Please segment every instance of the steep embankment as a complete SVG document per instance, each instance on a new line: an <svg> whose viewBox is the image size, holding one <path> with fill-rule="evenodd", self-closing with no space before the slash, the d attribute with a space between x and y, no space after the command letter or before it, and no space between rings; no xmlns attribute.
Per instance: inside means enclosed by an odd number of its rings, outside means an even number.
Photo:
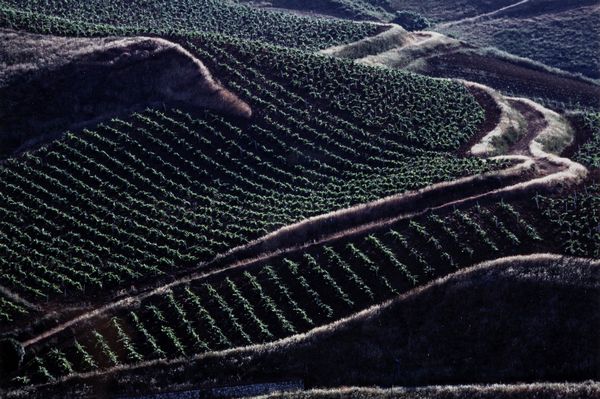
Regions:
<svg viewBox="0 0 600 399"><path fill-rule="evenodd" d="M71 128L75 128L153 104L175 104L195 108L209 108L239 116L247 117L251 115L250 107L216 82L203 64L180 46L162 39L141 37L123 38L114 37L90 39L43 36L5 30L0 30L0 53L2 57L2 67L0 71L0 157L5 156L30 144Z"/></svg>
<svg viewBox="0 0 600 399"><path fill-rule="evenodd" d="M597 378L596 335L600 320L595 308L600 290L600 262L548 255L533 256L506 258L482 264L446 277L346 319L301 335L273 343L200 356L191 361L153 362L128 369L115 369L111 372L99 375L90 374L72 377L63 383L71 387L110 386L117 392L147 391L150 374L157 388L171 384L189 385L189 375L202 375L203 380L219 385L279 379L283 376L302 379L307 387L334 387L344 385L371 385L538 381L574 381ZM50 385L35 392L25 392L30 397L51 397L55 385ZM145 381L137 387L135 381Z"/></svg>

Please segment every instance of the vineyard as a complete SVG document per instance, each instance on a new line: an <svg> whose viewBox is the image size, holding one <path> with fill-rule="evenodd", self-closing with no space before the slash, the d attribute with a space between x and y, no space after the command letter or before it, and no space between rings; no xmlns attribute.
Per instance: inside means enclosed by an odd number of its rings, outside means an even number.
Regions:
<svg viewBox="0 0 600 399"><path fill-rule="evenodd" d="M475 206L467 209L428 214L412 220L377 229L367 234L336 240L258 262L173 287L166 291L145 298L135 305L82 323L74 330L65 331L42 344L33 344L36 356L27 360L24 374L14 380L27 384L31 381L43 382L75 372L83 372L148 360L182 356L267 342L306 331L395 297L399 294L477 262L502 254L518 253L523 250L542 250L550 245L553 233L540 230L547 223L542 219L527 220L522 214L543 214L533 202L515 206L501 201L489 207ZM582 245L591 245L596 239L583 227L577 237ZM543 213L553 219L552 213Z"/></svg>
<svg viewBox="0 0 600 399"><path fill-rule="evenodd" d="M269 4L274 7L293 9L304 11L309 10L315 12L331 15L360 20L378 20L389 19L391 16L389 12L389 1L385 0L290 0L273 0ZM248 3L253 4L257 2L251 0L237 0L241 3Z"/></svg>
<svg viewBox="0 0 600 399"><path fill-rule="evenodd" d="M563 243L566 254L598 257L597 244L600 238L592 228L600 223L597 186L566 198L541 196L530 200L511 203L502 201L485 206L476 205L468 208L426 213L422 216L346 237L257 261L206 277L175 285L156 294L140 297L134 304L81 322L76 328L62 331L45 341L33 344L22 375L15 377L13 383L22 384L45 382L77 372L85 372L151 360L179 357L255 344L262 344L307 331L393 298L412 289L481 261L522 252L542 252ZM567 217L558 212L568 203L571 209ZM562 237L566 224L570 225L569 237Z"/></svg>
<svg viewBox="0 0 600 399"><path fill-rule="evenodd" d="M600 113L588 113L580 115L576 117L578 123L582 125L581 128L589 137L580 147L574 157L579 162L591 168L600 169Z"/></svg>
<svg viewBox="0 0 600 399"><path fill-rule="evenodd" d="M191 114L181 110L150 110L105 122L96 128L66 134L64 138L34 152L6 161L0 168L2 191L2 284L33 301L50 301L82 294L91 295L127 284L185 270L295 221L436 183L501 167L506 164L473 158L448 157L448 151L455 150L475 132L484 112L460 85L384 70L375 72L349 62L314 56L300 60L301 53L265 47L262 57L248 58L257 46L208 36L185 43L201 59L211 60L211 67L256 110L260 110L251 122L208 112ZM386 81L394 88L393 92L371 90ZM328 89L317 92L316 81ZM367 100L382 107L367 107ZM343 91L350 84L354 91Z"/></svg>
<svg viewBox="0 0 600 399"><path fill-rule="evenodd" d="M140 0L128 1L120 0L66 1L23 1L1 0L0 8L10 19L15 17L23 19L52 17L64 19L76 27L82 24L91 24L96 26L97 32L109 26L145 34L171 34L175 32L213 32L253 40L260 40L284 46L309 50L316 50L334 45L351 42L378 33L382 28L376 25L337 20L317 19L295 16L289 14L263 11L227 0L207 0L151 1ZM47 23L40 27L48 27Z"/></svg>
<svg viewBox="0 0 600 399"><path fill-rule="evenodd" d="M376 44L389 25L272 11L271 6L304 10L335 6L342 17L380 19L400 7L395 1L257 2L226 0L131 1L111 0L0 0L0 28L8 39L21 33L21 42L0 46L11 78L9 87L0 79L1 104L12 105L11 90L33 90L41 104L51 104L45 93L62 90L73 119L55 132L48 131L14 148L0 148L0 315L0 397L9 399L74 397L113 398L246 397L290 389L306 389L297 397L345 397L345 392L378 396L381 387L402 386L466 398L473 392L492 395L505 391L565 393L565 398L592 397L580 381L597 389L592 338L598 319L593 297L599 292L600 210L599 150L600 114L585 109L549 109L523 96L441 74L439 78L327 55L322 50L340 45L364 45L365 56L380 57ZM442 20L453 15L468 16L491 7L486 1L460 1L453 9L426 2L422 5ZM401 34L415 48L437 35L405 31L396 26L391 32ZM123 106L110 100L110 85L135 99ZM65 81L87 79L75 88L90 94L81 102ZM10 118L34 124L33 116L3 111ZM156 43L175 51L162 58L152 52ZM0 135L12 133L8 121L0 120ZM552 382L573 384L571 392L561 391ZM460 65L439 59L440 71ZM468 76L487 75L484 69L471 68ZM412 11L422 3L408 1L405 8ZM95 42L122 44L95 48ZM551 91L542 80L534 86Z"/></svg>

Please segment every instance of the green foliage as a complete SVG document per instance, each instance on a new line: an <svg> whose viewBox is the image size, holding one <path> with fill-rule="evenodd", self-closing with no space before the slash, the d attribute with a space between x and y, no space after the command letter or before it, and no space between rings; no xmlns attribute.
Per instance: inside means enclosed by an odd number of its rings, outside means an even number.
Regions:
<svg viewBox="0 0 600 399"><path fill-rule="evenodd" d="M304 254L304 259L308 265L309 270L316 275L318 279L325 283L332 292L334 293L338 300L341 300L344 304L350 308L354 307L354 302L350 298L331 276L329 272L319 265L317 261L312 255L308 254Z"/></svg>
<svg viewBox="0 0 600 399"><path fill-rule="evenodd" d="M431 26L431 22L425 17L413 11L397 11L392 22L402 26L405 29L409 31L415 31L426 30Z"/></svg>
<svg viewBox="0 0 600 399"><path fill-rule="evenodd" d="M512 205L506 202L502 201L497 205L509 218L509 223L511 224L516 222L525 232L528 238L534 241L542 241L541 237L537 230L529 223L527 221Z"/></svg>
<svg viewBox="0 0 600 399"><path fill-rule="evenodd" d="M108 343L105 337L98 331L95 330L91 332L96 344L96 348L102 353L104 359L108 364L112 366L116 366L120 363L117 355L111 348Z"/></svg>
<svg viewBox="0 0 600 399"><path fill-rule="evenodd" d="M70 134L44 147L0 164L0 283L33 300L77 293L113 290L138 280L211 261L216 256L280 228L310 217L465 175L474 174L505 166L503 162L459 157L450 153L476 132L483 110L461 85L393 71L370 68L343 61L212 35L203 35L184 43L249 103L256 112L250 122L208 112L160 111L150 109Z"/></svg>
<svg viewBox="0 0 600 399"><path fill-rule="evenodd" d="M24 307L6 298L0 296L0 323L12 322L16 318L21 317L28 314L28 310Z"/></svg>
<svg viewBox="0 0 600 399"><path fill-rule="evenodd" d="M54 380L55 378L48 370L45 363L41 358L36 356L33 360L33 374L35 379L44 382L49 382Z"/></svg>
<svg viewBox="0 0 600 399"><path fill-rule="evenodd" d="M143 0L92 0L84 2L73 0L31 0L25 1L3 0L0 5L5 20L4 25L13 26L17 24L35 31L46 30L48 24L57 24L61 22L54 18L61 18L63 24L67 25L76 33L89 32L89 33L124 30L130 32L162 34L190 32L214 32L254 40L261 40L284 46L315 50L358 40L376 33L381 29L375 25L338 20L307 18L284 13L265 11L222 0L187 0L171 1L163 0L150 2Z"/></svg>
<svg viewBox="0 0 600 399"><path fill-rule="evenodd" d="M437 80L392 69L364 66L349 60L307 54L296 50L282 49L251 42L233 41L225 38L204 43L206 52L198 51L201 60L210 54L225 60L227 65L239 72L249 69L247 79L234 87L250 91L249 97L260 95L267 88L259 84L260 76L256 71L268 69L273 89L279 91L284 88L291 92L294 101L303 101L294 93L301 93L307 103L318 104L335 115L343 115L352 123L368 131L376 131L386 139L401 142L411 149L415 148L440 151L456 150L475 133L484 116L484 111L463 85L447 80ZM228 67L219 63L216 69Z"/></svg>
<svg viewBox="0 0 600 399"><path fill-rule="evenodd" d="M91 371L97 369L98 365L94 359L84 347L76 340L73 343L73 347L75 351L77 359L76 361L81 365L81 371Z"/></svg>
<svg viewBox="0 0 600 399"><path fill-rule="evenodd" d="M162 358L166 356L166 354L159 345L157 341L153 335L148 331L141 321L138 316L135 312L130 312L130 316L133 323L133 326L141 336L142 336L146 346L150 348L150 356L157 358Z"/></svg>
<svg viewBox="0 0 600 399"><path fill-rule="evenodd" d="M352 282L360 291L370 299L374 300L375 296L372 290L365 282L352 268L332 247L324 246L324 252L330 264L334 265L341 268L344 272L346 274L346 278Z"/></svg>
<svg viewBox="0 0 600 399"><path fill-rule="evenodd" d="M305 11L310 11L347 18L362 20L378 20L387 19L392 15L387 11L389 7L389 0L272 0L271 4L276 7L295 9ZM256 2L252 0L237 0L241 2Z"/></svg>
<svg viewBox="0 0 600 399"><path fill-rule="evenodd" d="M227 323L231 326L232 331L234 331L236 335L240 337L245 344L249 344L253 343L252 339L245 330L231 306L213 286L209 284L204 284L203 286L212 302L216 305L221 313L225 315Z"/></svg>
<svg viewBox="0 0 600 399"><path fill-rule="evenodd" d="M118 340L121 344L125 351L127 355L128 360L132 362L138 362L144 359L140 354L131 341L131 339L127 333L123 329L120 322L118 318L113 318L111 322L113 327L117 334Z"/></svg>
<svg viewBox="0 0 600 399"><path fill-rule="evenodd" d="M490 249L494 252L498 252L499 248L479 222L473 218L470 214L463 212L458 209L454 211L453 216L463 224Z"/></svg>
<svg viewBox="0 0 600 399"><path fill-rule="evenodd" d="M300 318L305 323L310 326L314 326L314 322L299 305L291 296L290 290L287 286L281 279L275 270L271 266L267 265L261 270L266 279L266 280L271 282L271 285L275 287L277 296L292 309L295 316Z"/></svg>
<svg viewBox="0 0 600 399"><path fill-rule="evenodd" d="M454 244L458 246L463 254L471 258L473 257L475 252L472 247L468 245L465 241L460 239L460 235L451 227L449 222L447 218L442 218L438 215L432 213L428 216L428 220L435 226L441 229L445 235L449 237Z"/></svg>
<svg viewBox="0 0 600 399"><path fill-rule="evenodd" d="M210 350L209 346L202 339L196 331L192 323L189 319L183 307L175 298L172 292L170 292L165 296L169 307L169 311L172 311L176 315L179 327L184 329L186 334L192 342L192 348L196 353Z"/></svg>
<svg viewBox="0 0 600 399"><path fill-rule="evenodd" d="M287 333L291 334L295 334L297 331L290 321L288 320L283 312L269 295L267 295L257 278L248 272L244 272L244 275L248 281L252 289L255 293L259 295L262 304L267 310L269 312L273 314L281 324L281 326Z"/></svg>
<svg viewBox="0 0 600 399"><path fill-rule="evenodd" d="M538 195L535 199L536 204L542 211L547 223L551 224L553 233L559 236L564 251L569 255L590 257L600 259L600 184L595 184L561 197L555 196L551 197Z"/></svg>
<svg viewBox="0 0 600 399"><path fill-rule="evenodd" d="M233 345L218 326L215 320L202 304L201 300L189 287L185 287L184 292L183 299L191 305L195 312L198 322L206 328L211 339L220 347L231 347Z"/></svg>
<svg viewBox="0 0 600 399"><path fill-rule="evenodd" d="M245 324L250 325L257 329L261 338L265 341L270 340L274 338L267 325L257 316L253 307L240 291L235 283L231 279L227 278L225 280L225 284L231 293L234 301L235 306L243 316L242 317L246 320Z"/></svg>
<svg viewBox="0 0 600 399"><path fill-rule="evenodd" d="M53 361L55 365L58 369L61 375L68 375L73 373L73 366L71 362L67 359L65 353L58 349L55 348L50 351L49 356Z"/></svg>
<svg viewBox="0 0 600 399"><path fill-rule="evenodd" d="M304 291L303 296L308 296L310 299L316 306L319 310L320 316L329 319L333 318L334 312L330 305L324 302L320 294L314 289L300 270L299 264L288 259L283 259L283 262L287 267L289 271L295 278L298 283L303 290Z"/></svg>
<svg viewBox="0 0 600 399"><path fill-rule="evenodd" d="M600 113L585 113L577 116L577 118L582 130L589 136L589 139L582 144L573 158L576 161L590 168L600 169Z"/></svg>
<svg viewBox="0 0 600 399"><path fill-rule="evenodd" d="M128 309L115 309L109 322L98 324L98 332L91 333L81 326L64 335L67 343L62 351L76 372L82 370L81 364L111 366L107 359L118 355L122 363L135 363L137 356L131 356L132 347L144 359L190 356L208 351L207 347L193 344L201 341L211 344L211 348L228 349L259 342L269 342L307 331L395 297L418 285L422 285L454 271L496 257L490 246L505 255L515 254L552 239L536 230L534 226L550 224L522 202L512 203L500 202L482 206L473 206L453 211L434 211L343 238L298 249L290 253L274 254L266 261L257 260L250 265L241 264L224 272L192 280L189 286L172 286L169 292L155 294L143 299L137 314ZM568 230L567 223L574 229L575 222L582 223L584 213L598 226L597 201L589 203L591 196L598 197L596 192L578 193L576 203L551 202L545 197L537 199L542 210L552 207L549 217L556 218L566 210L568 216L556 221L559 229ZM81 362L82 352L73 347L72 335L96 347L94 359ZM57 357L51 346L35 347L44 364L55 365ZM578 228L580 234L569 237L580 241L600 238L587 236L589 225ZM29 367L21 376L27 378L40 373ZM51 368L47 372L53 375L62 375ZM594 248L590 241L587 248Z"/></svg>
<svg viewBox="0 0 600 399"><path fill-rule="evenodd" d="M375 236L371 235L365 239L370 245L373 248L372 251L379 256L382 256L385 260L390 262L413 286L417 284L418 280L416 276L411 272L405 264L399 261L393 251L381 242L381 240Z"/></svg>

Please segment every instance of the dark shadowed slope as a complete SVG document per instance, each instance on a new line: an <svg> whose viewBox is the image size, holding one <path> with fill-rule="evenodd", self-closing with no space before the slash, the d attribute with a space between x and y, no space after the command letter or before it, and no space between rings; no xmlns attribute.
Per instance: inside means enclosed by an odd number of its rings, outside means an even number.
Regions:
<svg viewBox="0 0 600 399"><path fill-rule="evenodd" d="M176 104L194 108L209 108L239 116L249 117L251 113L249 106L214 81L208 69L198 60L180 46L162 39L138 37L128 38L71 39L12 32L0 30L0 52L3 62L0 71L0 156L6 155L30 141L88 122L95 121L151 104Z"/></svg>

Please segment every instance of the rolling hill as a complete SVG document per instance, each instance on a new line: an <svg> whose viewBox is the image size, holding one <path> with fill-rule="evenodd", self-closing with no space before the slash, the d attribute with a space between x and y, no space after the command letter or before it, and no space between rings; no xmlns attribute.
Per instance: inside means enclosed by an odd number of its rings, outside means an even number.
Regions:
<svg viewBox="0 0 600 399"><path fill-rule="evenodd" d="M456 3L399 1L251 2L230 1L0 0L0 359L0 396L8 398L192 398L247 397L282 391L271 398L370 397L440 398L493 397L594 397L599 388L597 341L600 255L600 166L598 158L600 84L571 72L596 50L592 46L566 54L561 70L489 48L484 34L476 47L468 36L496 22L498 31L521 17L524 28L562 37L571 29L547 21L592 7L583 1L569 7L553 1L494 2L461 0ZM433 31L410 32L398 25L349 19L390 20L399 9L425 14L440 32L462 29L458 39ZM581 23L572 47L581 49ZM315 16L312 11L350 19ZM295 14L271 8L295 8ZM529 42L515 35L522 48Z"/></svg>
<svg viewBox="0 0 600 399"><path fill-rule="evenodd" d="M238 385L251 381L268 381L283 375L289 378L301 379L311 386L330 387L354 385L438 384L532 381L562 381L566 377L576 380L594 379L598 377L594 358L595 334L599 321L594 304L598 294L598 262L540 254L527 257L507 258L482 264L451 275L334 324L269 345L255 346L205 355L169 363L152 362L129 369L116 368L109 374L84 374L65 381L73 389L94 390L94 386L110 387L107 393L126 392L131 395L148 387L142 376L151 376L157 390L163 385L178 384L181 390L189 388L189 375L200 375L218 385ZM49 385L38 393L49 398L58 392L55 385ZM586 389L583 385L580 392L593 395L594 385ZM545 348L554 348L549 357ZM451 394L453 390L447 389L441 393Z"/></svg>

